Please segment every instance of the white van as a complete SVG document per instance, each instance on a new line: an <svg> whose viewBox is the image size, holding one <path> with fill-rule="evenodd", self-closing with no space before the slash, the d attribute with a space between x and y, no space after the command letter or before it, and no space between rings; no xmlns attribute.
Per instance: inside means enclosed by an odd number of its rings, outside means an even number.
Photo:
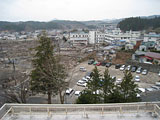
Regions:
<svg viewBox="0 0 160 120"><path fill-rule="evenodd" d="M83 72L84 72L88 71L83 67L79 67L81 68L79 70Z"/></svg>

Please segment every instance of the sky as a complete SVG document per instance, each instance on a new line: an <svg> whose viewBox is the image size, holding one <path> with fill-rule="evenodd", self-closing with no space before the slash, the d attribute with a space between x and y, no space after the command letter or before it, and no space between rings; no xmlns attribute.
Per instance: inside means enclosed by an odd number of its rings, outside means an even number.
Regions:
<svg viewBox="0 0 160 120"><path fill-rule="evenodd" d="M18 21L50 21L55 19L64 20L74 20L81 21L94 20L113 19L124 18L128 17L143 16L156 15L160 15L160 0L0 0L0 21L13 21L11 22Z"/></svg>

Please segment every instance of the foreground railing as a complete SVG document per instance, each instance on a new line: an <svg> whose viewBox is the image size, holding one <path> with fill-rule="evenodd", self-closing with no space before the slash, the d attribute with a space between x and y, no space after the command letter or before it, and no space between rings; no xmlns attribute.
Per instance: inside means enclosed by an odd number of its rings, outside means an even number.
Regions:
<svg viewBox="0 0 160 120"><path fill-rule="evenodd" d="M55 115L84 115L86 116L90 114L98 114L103 116L105 114L120 114L131 113L135 113L139 114L141 113L145 113L152 112L150 113L157 115L160 119L160 108L158 104L160 104L159 101L157 105L157 103L132 103L114 104L96 104L84 105L86 104L81 105L77 104L67 105L66 104L62 105L56 105L36 104L7 104L2 107L6 109L5 110L3 109L2 108L0 109L4 111L2 112L1 110L0 113L1 119L5 119L7 116L14 115L46 115L50 116Z"/></svg>

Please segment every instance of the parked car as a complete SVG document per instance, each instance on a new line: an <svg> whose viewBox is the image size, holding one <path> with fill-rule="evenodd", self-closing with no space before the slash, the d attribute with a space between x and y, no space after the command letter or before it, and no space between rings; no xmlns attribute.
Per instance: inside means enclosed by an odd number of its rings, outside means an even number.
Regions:
<svg viewBox="0 0 160 120"><path fill-rule="evenodd" d="M142 96L138 93L137 92L136 97L140 98Z"/></svg>
<svg viewBox="0 0 160 120"><path fill-rule="evenodd" d="M135 72L137 69L137 67L136 66L132 66L131 71L131 72Z"/></svg>
<svg viewBox="0 0 160 120"><path fill-rule="evenodd" d="M94 60L92 59L88 61L88 65L90 65L94 63Z"/></svg>
<svg viewBox="0 0 160 120"><path fill-rule="evenodd" d="M156 86L160 86L160 82L156 82L155 84Z"/></svg>
<svg viewBox="0 0 160 120"><path fill-rule="evenodd" d="M160 77L160 72L159 70L158 76Z"/></svg>
<svg viewBox="0 0 160 120"><path fill-rule="evenodd" d="M116 64L115 67L115 69L118 69L122 66L120 64Z"/></svg>
<svg viewBox="0 0 160 120"><path fill-rule="evenodd" d="M91 76L91 72L87 72L86 75L87 76L91 77L89 76Z"/></svg>
<svg viewBox="0 0 160 120"><path fill-rule="evenodd" d="M153 88L146 88L146 90L152 92L150 91L155 91L155 89Z"/></svg>
<svg viewBox="0 0 160 120"><path fill-rule="evenodd" d="M145 92L145 88L138 88L139 91L143 93Z"/></svg>
<svg viewBox="0 0 160 120"><path fill-rule="evenodd" d="M122 65L120 68L121 72L122 71L125 69L125 65Z"/></svg>
<svg viewBox="0 0 160 120"><path fill-rule="evenodd" d="M88 71L83 67L79 67L81 68L79 70L83 72L84 72Z"/></svg>
<svg viewBox="0 0 160 120"><path fill-rule="evenodd" d="M131 69L131 65L128 65L126 69L126 70L130 71Z"/></svg>
<svg viewBox="0 0 160 120"><path fill-rule="evenodd" d="M106 64L106 67L110 67L112 64L113 63L109 62Z"/></svg>
<svg viewBox="0 0 160 120"><path fill-rule="evenodd" d="M82 91L75 91L75 95L78 96L80 96L81 92Z"/></svg>
<svg viewBox="0 0 160 120"><path fill-rule="evenodd" d="M101 62L99 62L95 65L98 66L102 65L101 64Z"/></svg>
<svg viewBox="0 0 160 120"><path fill-rule="evenodd" d="M84 78L83 76L82 81L88 82L88 80L85 76Z"/></svg>
<svg viewBox="0 0 160 120"><path fill-rule="evenodd" d="M68 88L66 91L66 94L69 95L74 91L72 88Z"/></svg>
<svg viewBox="0 0 160 120"><path fill-rule="evenodd" d="M99 95L100 94L100 90L97 90L92 93L94 94L98 94Z"/></svg>
<svg viewBox="0 0 160 120"><path fill-rule="evenodd" d="M137 74L134 79L135 82L140 82L140 78Z"/></svg>
<svg viewBox="0 0 160 120"><path fill-rule="evenodd" d="M142 71L142 67L139 67L136 71L136 73L141 73Z"/></svg>
<svg viewBox="0 0 160 120"><path fill-rule="evenodd" d="M122 81L121 77L120 79L119 77L116 81L116 84L120 84Z"/></svg>
<svg viewBox="0 0 160 120"><path fill-rule="evenodd" d="M145 69L142 71L142 75L146 75L148 73L147 69Z"/></svg>
<svg viewBox="0 0 160 120"><path fill-rule="evenodd" d="M110 78L115 79L116 79L116 76L113 76Z"/></svg>
<svg viewBox="0 0 160 120"><path fill-rule="evenodd" d="M96 61L94 61L93 65L95 65L99 62Z"/></svg>
<svg viewBox="0 0 160 120"><path fill-rule="evenodd" d="M107 63L106 62L102 62L101 64L102 66L106 66Z"/></svg>
<svg viewBox="0 0 160 120"><path fill-rule="evenodd" d="M89 80L90 80L91 77L89 76L84 77Z"/></svg>
<svg viewBox="0 0 160 120"><path fill-rule="evenodd" d="M159 90L160 88L160 87L156 86L150 86L156 90Z"/></svg>
<svg viewBox="0 0 160 120"><path fill-rule="evenodd" d="M77 83L78 86L86 87L87 83L85 81L81 80L80 79Z"/></svg>

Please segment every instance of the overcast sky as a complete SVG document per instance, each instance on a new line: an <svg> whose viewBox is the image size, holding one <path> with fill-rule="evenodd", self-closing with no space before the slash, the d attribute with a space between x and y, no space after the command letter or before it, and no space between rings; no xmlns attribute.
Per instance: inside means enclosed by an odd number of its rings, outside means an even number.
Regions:
<svg viewBox="0 0 160 120"><path fill-rule="evenodd" d="M49 21L54 19L69 20L83 20L81 21L90 20L98 20L105 19L122 18L136 16L137 16L160 15L160 0L0 0L0 21L27 21L31 20L38 21Z"/></svg>

